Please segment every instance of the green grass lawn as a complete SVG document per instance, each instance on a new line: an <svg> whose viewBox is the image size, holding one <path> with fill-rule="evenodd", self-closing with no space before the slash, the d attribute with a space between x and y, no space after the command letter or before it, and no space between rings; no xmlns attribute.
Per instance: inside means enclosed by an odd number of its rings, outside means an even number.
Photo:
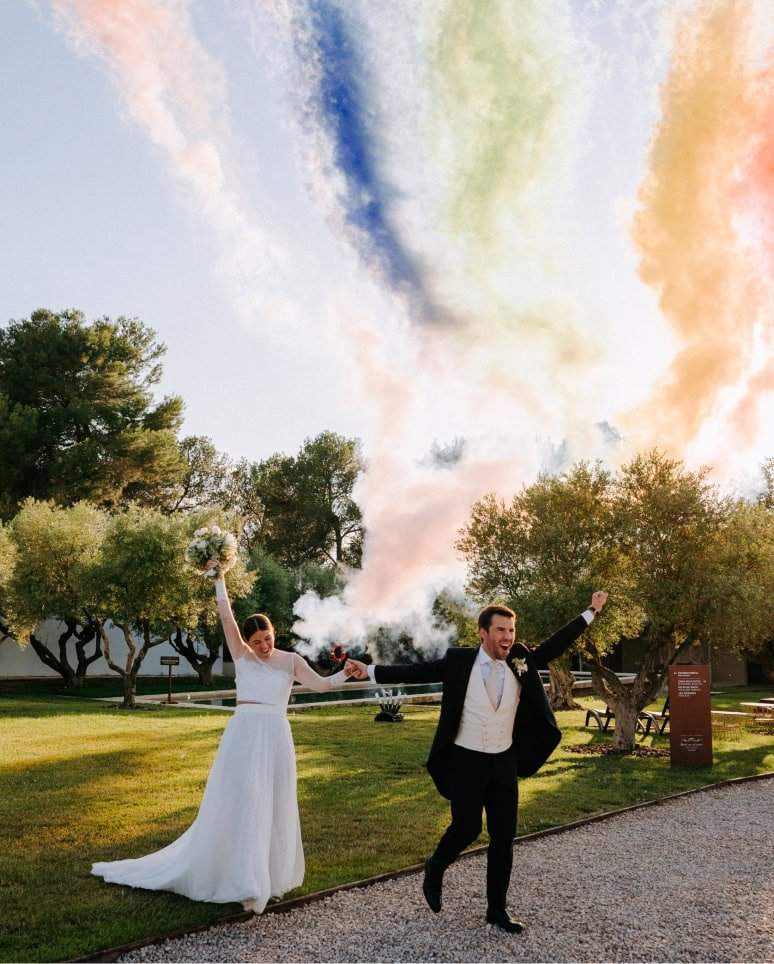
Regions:
<svg viewBox="0 0 774 964"><path fill-rule="evenodd" d="M172 928L189 926L241 910L241 906L195 903L177 895L139 891L111 885L89 875L91 862L141 855L169 843L192 822L228 713L151 706L128 712L80 698L22 694L0 697L0 821L6 835L0 858L0 960L43 961L72 958ZM438 796L423 767L439 712L434 706L407 706L403 725L374 724L374 707L328 708L291 715L298 759L299 799L308 873L300 894L417 863L433 848L448 819L447 803ZM737 741L716 741L714 768L670 769L669 760L572 755L564 747L602 740L596 728L583 728L584 712L560 713L564 743L537 776L520 783L519 830L522 834L729 778L774 770L774 742L771 737L746 733ZM735 708L740 701L774 694L774 689L737 688L713 699L718 708ZM666 736L646 741L651 745L669 746ZM600 705L584 697L583 704Z"/></svg>

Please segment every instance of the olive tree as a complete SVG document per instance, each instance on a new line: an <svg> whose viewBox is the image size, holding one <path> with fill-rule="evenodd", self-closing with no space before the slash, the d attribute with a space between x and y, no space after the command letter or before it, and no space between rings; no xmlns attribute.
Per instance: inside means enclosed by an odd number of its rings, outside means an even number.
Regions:
<svg viewBox="0 0 774 964"><path fill-rule="evenodd" d="M721 561L717 571L722 575L715 589L716 598L722 601L722 616L718 618L712 641L713 647L734 651L760 664L764 677L774 684L774 510L774 506L761 502L753 504L740 500L730 504L718 534L717 549Z"/></svg>
<svg viewBox="0 0 774 964"><path fill-rule="evenodd" d="M14 570L16 553L15 546L10 532L7 527L0 523L0 643L8 639L13 639L14 635L10 625L9 610L10 599L8 593L8 587Z"/></svg>
<svg viewBox="0 0 774 964"><path fill-rule="evenodd" d="M216 610L212 584L184 565L184 551L201 518L166 514L150 509L131 507L124 512L111 517L107 526L99 560L90 573L94 592L98 599L100 628L105 659L109 667L122 678L124 689L123 707L134 707L138 674L150 649L165 642L173 643L179 634L194 635L201 624L214 625ZM122 633L127 652L122 666L114 656L107 622ZM251 583L240 560L228 578L245 592Z"/></svg>
<svg viewBox="0 0 774 964"><path fill-rule="evenodd" d="M83 687L89 666L101 657L101 645L97 614L97 600L87 577L99 554L107 520L105 512L83 501L67 508L30 499L26 501L9 526L8 533L13 544L16 560L5 589L7 618L19 643L25 645L29 643L43 663L61 675L66 686ZM50 620L58 621L61 627L55 649L47 646L38 627Z"/></svg>
<svg viewBox="0 0 774 964"><path fill-rule="evenodd" d="M608 652L625 632L636 630L640 614L628 595L630 577L626 562L613 537L612 476L599 465L580 463L564 476L542 475L505 504L492 493L476 503L456 545L468 562L468 591L480 605L497 599L515 609L518 615L518 634L523 641L532 646L551 634L558 626L586 607L593 591L602 587L612 593L603 620L593 625L594 652ZM572 693L573 678L568 670L569 656L550 663L551 702L554 709L570 709L576 705ZM582 650L589 641L590 629L576 644Z"/></svg>
<svg viewBox="0 0 774 964"><path fill-rule="evenodd" d="M771 637L771 529L763 521L763 509L744 506L721 497L709 481L707 470L690 471L681 463L655 451L633 457L614 476L578 465L566 476L542 478L506 506L491 496L476 505L458 544L467 558L472 592L500 593L518 609L529 638L532 624L542 630L586 603L591 588L609 589L610 600L601 619L595 621L577 644L590 666L594 689L615 711L614 744L622 750L634 746L637 713L654 700L665 683L668 667L696 644L727 648ZM624 683L606 664L605 657L622 636L640 642L641 660L632 683ZM581 491L588 490L585 506Z"/></svg>

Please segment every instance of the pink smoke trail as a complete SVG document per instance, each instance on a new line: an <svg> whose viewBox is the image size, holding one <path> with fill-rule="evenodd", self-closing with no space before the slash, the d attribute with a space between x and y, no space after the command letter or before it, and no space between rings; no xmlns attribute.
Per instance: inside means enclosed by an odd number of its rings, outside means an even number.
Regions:
<svg viewBox="0 0 774 964"><path fill-rule="evenodd" d="M57 24L80 55L91 55L103 63L131 117L166 158L174 175L187 188L188 197L219 237L223 250L220 268L244 317L251 317L256 311L268 318L289 320L293 312L271 289L271 280L285 260L281 247L249 217L235 192L227 184L227 158L231 136L226 119L225 83L220 67L199 44L186 3L181 0L53 0L52 7Z"/></svg>
<svg viewBox="0 0 774 964"><path fill-rule="evenodd" d="M443 381L451 376L458 391L466 391L458 374L445 372L449 360L439 351L432 362L411 337L389 345L383 332L370 331L354 313L341 312L342 333L354 351L356 376L361 384L357 394L365 400L374 419L366 451L368 469L358 481L355 497L361 507L367 533L362 568L351 573L341 596L322 599L309 592L296 603L296 632L317 647L332 639L361 640L382 625L409 629L420 647L448 641L448 628L434 624L431 606L438 591L461 588L465 567L454 551L455 537L468 518L472 504L489 491L510 492L537 471L540 459L532 439L518 447L512 433L499 444L490 436L483 442L472 438L472 446L454 465L442 467L417 452L417 424L423 417L422 408L436 388L438 403L449 396ZM503 403L500 394L477 394L476 387L469 397L478 401L478 414L489 426Z"/></svg>

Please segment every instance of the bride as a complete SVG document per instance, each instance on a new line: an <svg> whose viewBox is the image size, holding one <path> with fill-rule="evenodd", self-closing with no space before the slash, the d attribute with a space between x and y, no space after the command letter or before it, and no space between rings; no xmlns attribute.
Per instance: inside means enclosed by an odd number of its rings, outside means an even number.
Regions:
<svg viewBox="0 0 774 964"><path fill-rule="evenodd" d="M225 730L206 785L198 815L191 826L178 839L161 850L139 858L93 864L92 873L108 882L155 890L171 891L202 902L242 902L245 909L261 913L271 897L279 897L302 883L305 869L297 802L295 753L286 708L294 680L318 692L339 688L346 678L344 671L321 678L300 655L275 649L274 629L268 617L258 613L247 618L240 631L232 612L222 574L216 580L216 597L227 642L236 670L237 707Z"/></svg>

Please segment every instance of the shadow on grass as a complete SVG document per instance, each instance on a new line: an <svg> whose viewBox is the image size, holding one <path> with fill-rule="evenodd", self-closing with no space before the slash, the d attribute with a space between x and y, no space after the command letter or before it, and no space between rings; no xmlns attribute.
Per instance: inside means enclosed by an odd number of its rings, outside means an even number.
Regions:
<svg viewBox="0 0 774 964"><path fill-rule="evenodd" d="M49 848L53 838L63 835L72 841L77 828L83 849L75 859L81 862L137 856L171 842L170 831L176 835L182 822L195 816L199 801L189 799L172 807L168 803L144 825L137 823L135 794L145 792L137 787L137 776L147 769L147 751L116 750L88 754L88 772L68 758L16 765L4 768L0 784L0 821L13 820L15 846L23 845L25 860L38 854L51 872ZM120 844L101 844L105 830L109 835L119 831ZM9 853L7 849L0 853L0 866ZM19 808L17 801L23 797L26 806Z"/></svg>
<svg viewBox="0 0 774 964"><path fill-rule="evenodd" d="M13 838L0 854L0 960L59 960L170 928L193 924L242 909L238 904L216 905L194 902L175 894L143 891L104 883L90 874L92 862L141 856L171 843L194 819L202 793L172 800L167 796L155 815L137 820L137 794L147 793L135 776L147 768L148 750L119 749L88 754L87 763L66 759L49 760L19 765L3 773L0 797L0 822L14 827Z"/></svg>

